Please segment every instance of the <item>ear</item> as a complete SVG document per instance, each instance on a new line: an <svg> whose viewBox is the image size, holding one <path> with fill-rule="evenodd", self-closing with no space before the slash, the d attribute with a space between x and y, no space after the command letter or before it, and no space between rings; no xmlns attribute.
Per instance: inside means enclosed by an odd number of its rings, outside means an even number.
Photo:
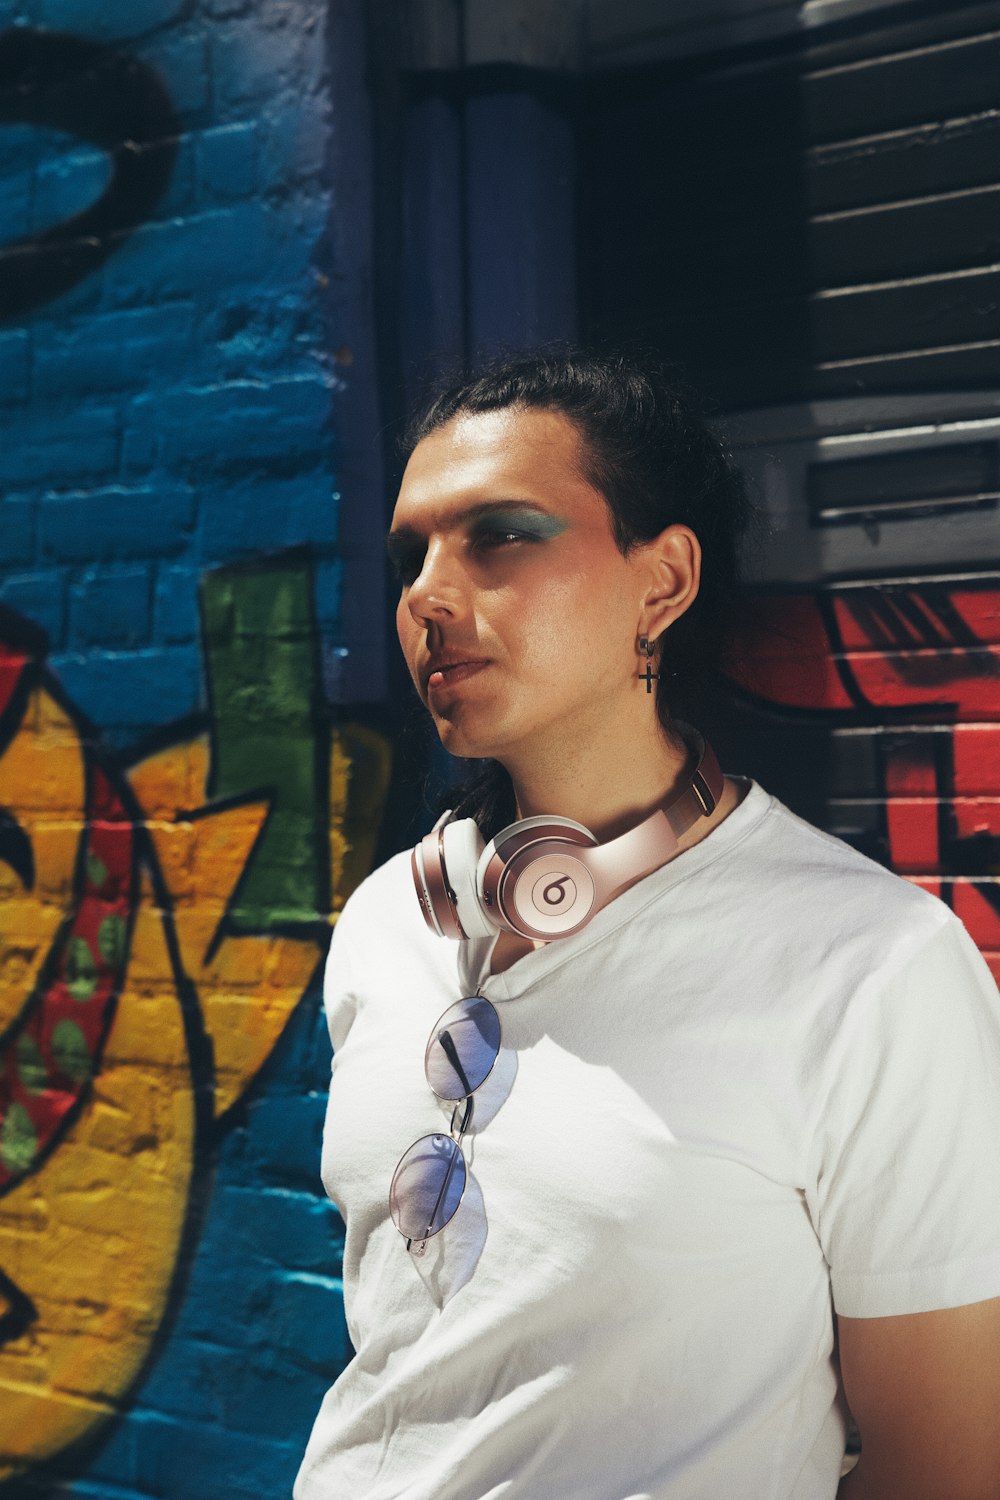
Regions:
<svg viewBox="0 0 1000 1500"><path fill-rule="evenodd" d="M642 548L647 586L643 599L640 632L654 641L691 606L698 593L701 568L701 548L697 537L689 527L678 523L670 526Z"/></svg>

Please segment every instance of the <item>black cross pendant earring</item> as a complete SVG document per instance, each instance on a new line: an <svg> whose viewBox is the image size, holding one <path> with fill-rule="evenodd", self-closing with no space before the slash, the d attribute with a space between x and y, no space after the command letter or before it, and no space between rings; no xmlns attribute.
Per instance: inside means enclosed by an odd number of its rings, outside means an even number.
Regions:
<svg viewBox="0 0 1000 1500"><path fill-rule="evenodd" d="M639 650L646 659L645 671L638 673L639 680L645 680L647 695L653 692L653 682L659 680L660 673L652 671L651 659L654 655L655 647L648 637L644 635L639 637L638 645Z"/></svg>

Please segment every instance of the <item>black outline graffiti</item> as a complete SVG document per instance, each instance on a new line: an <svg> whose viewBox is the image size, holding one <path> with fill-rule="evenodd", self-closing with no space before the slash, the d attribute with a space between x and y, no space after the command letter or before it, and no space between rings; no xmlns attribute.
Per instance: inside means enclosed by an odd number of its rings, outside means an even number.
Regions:
<svg viewBox="0 0 1000 1500"><path fill-rule="evenodd" d="M219 1124L214 1115L214 1056L195 987L185 971L173 919L173 903L140 808L119 761L104 754L96 726L74 706L44 662L48 643L46 633L8 607L0 604L0 640L29 658L4 709L2 744L10 740L33 687L41 684L73 722L90 758L111 781L133 825L133 856L135 876L144 868L151 881L156 908L160 913L188 1052L194 1115L194 1140L187 1210L165 1301L164 1313L128 1390L116 1402L119 1412L128 1409L137 1390L167 1344L183 1299L211 1194L211 1168ZM1 1500L47 1497L62 1492L58 1480L78 1475L109 1438L110 1425L99 1424L52 1456L0 1482ZM24 1332L37 1313L26 1294L0 1270L0 1291L11 1305L0 1321L0 1342L12 1339ZM82 1098L72 1112L74 1119L82 1106ZM94 1077L99 1070L101 1058L95 1059ZM128 940L131 945L132 924L130 919ZM89 1098L91 1083L84 1092Z"/></svg>
<svg viewBox="0 0 1000 1500"><path fill-rule="evenodd" d="M0 1345L7 1341L21 1337L37 1318L37 1310L31 1299L0 1269L0 1295L8 1304L7 1311L0 1315Z"/></svg>
<svg viewBox="0 0 1000 1500"><path fill-rule="evenodd" d="M33 889L35 881L35 866L33 850L31 843L15 814L8 808L0 806L0 862L6 863L18 877L25 890Z"/></svg>
<svg viewBox="0 0 1000 1500"><path fill-rule="evenodd" d="M27 236L0 248L0 321L13 319L63 294L98 268L150 214L170 179L176 157L180 125L164 82L149 64L117 48L64 33L17 27L0 31L0 124L31 124L60 130L95 144L110 156L113 174L103 194L82 212L35 235Z"/></svg>

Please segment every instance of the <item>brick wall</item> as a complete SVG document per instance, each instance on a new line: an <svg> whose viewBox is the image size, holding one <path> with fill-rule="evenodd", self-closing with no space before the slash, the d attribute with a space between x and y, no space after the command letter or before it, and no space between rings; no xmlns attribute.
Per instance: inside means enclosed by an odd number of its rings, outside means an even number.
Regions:
<svg viewBox="0 0 1000 1500"><path fill-rule="evenodd" d="M360 467L343 413L371 406L371 371L355 338L363 316L366 223L340 165L362 135L349 6L334 21L320 0L137 0L126 8L87 0L9 0L0 6L0 424L0 1494L245 1497L288 1493L320 1397L349 1354L338 1281L342 1225L318 1187L318 1153L329 1057L317 986L332 914L370 862L389 770L386 741L360 725L334 724L326 700L347 649L338 492Z"/></svg>

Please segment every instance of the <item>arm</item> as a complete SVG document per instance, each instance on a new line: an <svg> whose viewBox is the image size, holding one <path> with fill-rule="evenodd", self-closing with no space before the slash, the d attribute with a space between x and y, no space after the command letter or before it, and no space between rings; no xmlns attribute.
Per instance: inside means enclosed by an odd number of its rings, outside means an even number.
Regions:
<svg viewBox="0 0 1000 1500"><path fill-rule="evenodd" d="M840 1359L845 1396L861 1432L863 1452L857 1467L840 1483L837 1500L1000 1500L1000 1297L969 1305L929 1312L877 1318L838 1318Z"/></svg>

